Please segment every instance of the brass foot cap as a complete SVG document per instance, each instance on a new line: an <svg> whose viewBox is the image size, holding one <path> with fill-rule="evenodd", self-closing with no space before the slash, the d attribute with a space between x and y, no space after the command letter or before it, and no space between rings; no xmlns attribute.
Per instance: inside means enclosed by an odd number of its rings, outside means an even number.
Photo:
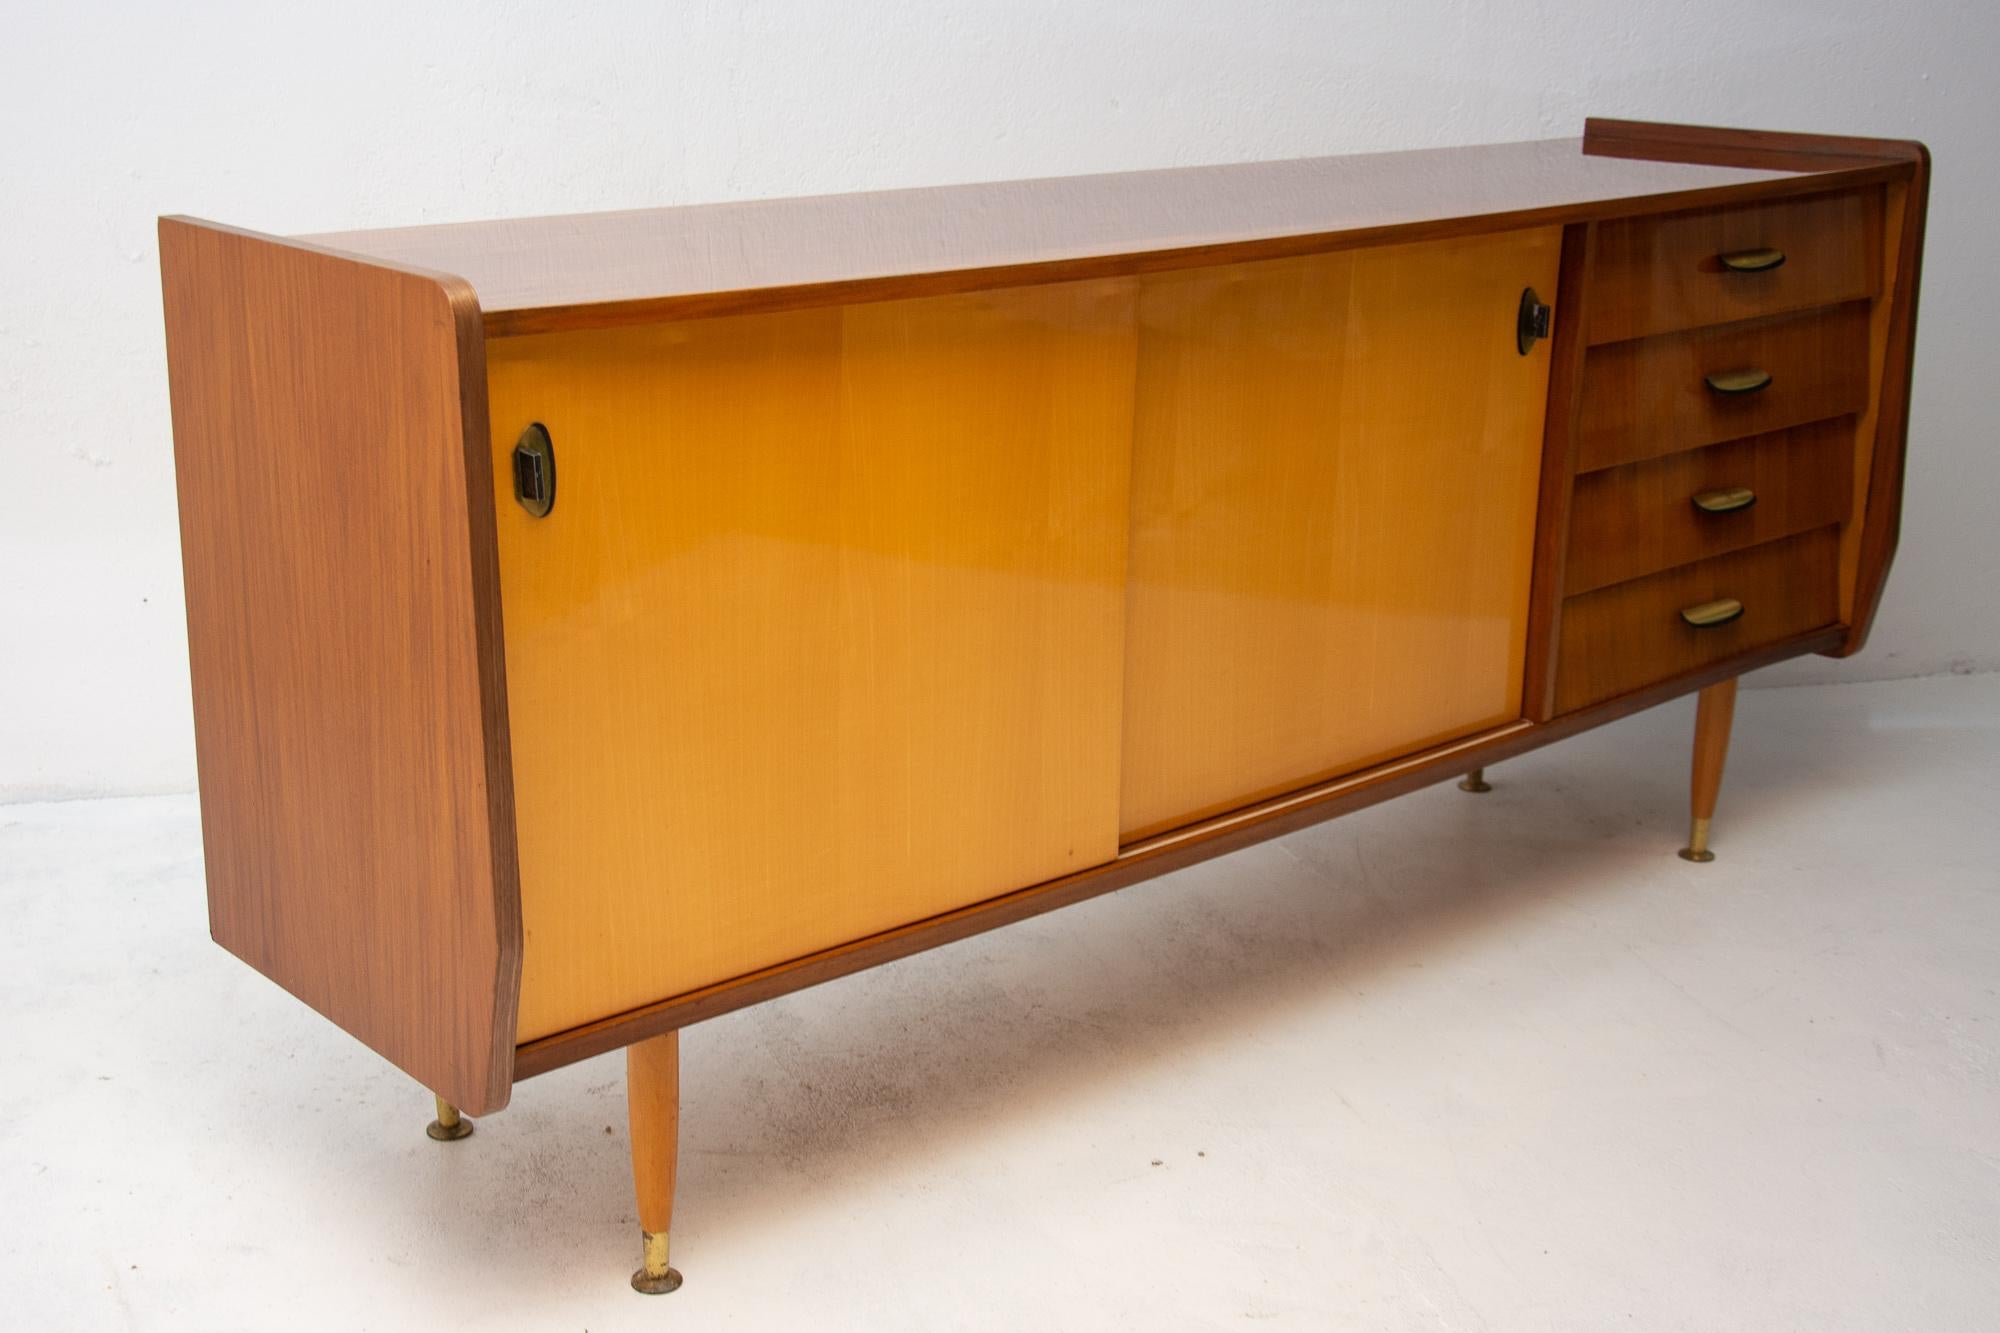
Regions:
<svg viewBox="0 0 2000 1333"><path fill-rule="evenodd" d="M1708 863L1715 860L1715 853L1705 849L1698 850L1690 847L1681 849L1678 854L1684 860L1697 863Z"/></svg>
<svg viewBox="0 0 2000 1333"><path fill-rule="evenodd" d="M454 1141L468 1137L475 1131L472 1120L461 1118L449 1126L436 1119L425 1128L429 1138L442 1142Z"/></svg>
<svg viewBox="0 0 2000 1333"><path fill-rule="evenodd" d="M1484 777L1468 776L1459 781L1457 785L1461 791L1478 794L1490 792L1493 786L1482 778Z"/></svg>
<svg viewBox="0 0 2000 1333"><path fill-rule="evenodd" d="M632 1274L631 1283L634 1290L647 1295L667 1294L676 1291L682 1284L682 1276L676 1269L669 1267L661 1274L651 1274L643 1267Z"/></svg>

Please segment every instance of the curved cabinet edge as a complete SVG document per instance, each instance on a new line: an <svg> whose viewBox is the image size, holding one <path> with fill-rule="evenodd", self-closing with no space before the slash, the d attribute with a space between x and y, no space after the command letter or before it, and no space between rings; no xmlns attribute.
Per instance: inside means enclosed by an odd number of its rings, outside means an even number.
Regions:
<svg viewBox="0 0 2000 1333"><path fill-rule="evenodd" d="M1849 631L1843 643L1830 655L1846 657L1862 650L1872 626L1899 540L1914 355L1931 163L1928 147L1912 140L1893 145L1906 151L1912 169L1906 188L1886 347L1881 374L1873 452L1870 459Z"/></svg>

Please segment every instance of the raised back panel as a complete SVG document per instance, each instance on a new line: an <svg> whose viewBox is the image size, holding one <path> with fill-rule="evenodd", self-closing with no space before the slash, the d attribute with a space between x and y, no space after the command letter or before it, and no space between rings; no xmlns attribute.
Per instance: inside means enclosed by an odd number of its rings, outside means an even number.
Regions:
<svg viewBox="0 0 2000 1333"><path fill-rule="evenodd" d="M494 457L502 475L519 431L540 421L555 443L556 502L545 519L498 497L527 943L519 1035L528 1041L1109 860L1116 854L1122 591L1132 400L1132 284L1100 282L500 340L489 347Z"/></svg>
<svg viewBox="0 0 2000 1333"><path fill-rule="evenodd" d="M1522 357L1514 341L1518 298L1527 286L1554 300L1560 231L1551 228L1154 276L1142 280L1129 582L1121 833L1132 840L1519 716L1530 568L1548 366L1546 343Z"/></svg>

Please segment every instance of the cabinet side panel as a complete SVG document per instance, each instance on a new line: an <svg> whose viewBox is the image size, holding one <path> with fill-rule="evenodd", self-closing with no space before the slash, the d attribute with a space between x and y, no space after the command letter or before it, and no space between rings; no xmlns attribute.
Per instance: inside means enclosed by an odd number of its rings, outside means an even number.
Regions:
<svg viewBox="0 0 2000 1333"><path fill-rule="evenodd" d="M1919 144L1904 144L1911 161L1910 179L1890 187L1887 207L1889 235L1885 248L1890 266L1883 295L1877 300L1871 332L1872 405L1860 424L1856 493L1858 522L1850 526L1842 560L1842 607L1851 631L1836 656L1856 654L1866 643L1899 538L1907 432L1930 167L1929 152Z"/></svg>
<svg viewBox="0 0 2000 1333"><path fill-rule="evenodd" d="M208 895L213 938L442 1096L476 1115L508 1101L520 951L489 477L467 438L484 439L483 363L477 305L465 285L188 220L163 219L160 241Z"/></svg>
<svg viewBox="0 0 2000 1333"><path fill-rule="evenodd" d="M1132 285L1102 282L499 340L489 348L495 460L507 459L522 428L539 421L554 441L555 506L539 519L504 495L499 502L526 928L520 1038L530 1041L1111 860L1116 853L1119 696L1132 386Z"/></svg>
<svg viewBox="0 0 2000 1333"><path fill-rule="evenodd" d="M1523 357L1516 346L1516 314L1524 287L1554 296L1561 230L1549 229L1167 274L1142 279L1127 641L1122 837L1133 840L1518 717L1549 357L1547 342Z"/></svg>

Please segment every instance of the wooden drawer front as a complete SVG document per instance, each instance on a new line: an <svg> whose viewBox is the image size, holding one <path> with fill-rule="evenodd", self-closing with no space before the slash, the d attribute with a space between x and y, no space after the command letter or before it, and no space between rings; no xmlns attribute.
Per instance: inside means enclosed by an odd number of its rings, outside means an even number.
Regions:
<svg viewBox="0 0 2000 1333"><path fill-rule="evenodd" d="M1854 419L1845 417L1586 474L1576 479L1564 593L1573 595L1846 520L1850 513L1854 466ZM1747 507L1720 509L1748 499Z"/></svg>
<svg viewBox="0 0 2000 1333"><path fill-rule="evenodd" d="M1854 302L1826 310L1591 348L1586 357L1576 469L1583 472L1861 411L1868 400L1868 303ZM1708 377L1761 370L1770 380L1754 392L1726 393L1711 384Z"/></svg>
<svg viewBox="0 0 2000 1333"><path fill-rule="evenodd" d="M1833 623L1838 617L1838 527L1828 527L1571 598L1563 607L1558 665L1557 712L1573 710L1782 639ZM1730 597L1743 604L1740 617L1724 625L1697 630L1682 619L1682 609Z"/></svg>
<svg viewBox="0 0 2000 1333"><path fill-rule="evenodd" d="M1588 340L1604 343L1846 302L1875 295L1880 285L1882 195L1876 189L1743 207L1713 209L1605 223L1598 230L1587 314ZM1746 271L1739 267L1768 262L1773 250L1784 257L1777 266Z"/></svg>

